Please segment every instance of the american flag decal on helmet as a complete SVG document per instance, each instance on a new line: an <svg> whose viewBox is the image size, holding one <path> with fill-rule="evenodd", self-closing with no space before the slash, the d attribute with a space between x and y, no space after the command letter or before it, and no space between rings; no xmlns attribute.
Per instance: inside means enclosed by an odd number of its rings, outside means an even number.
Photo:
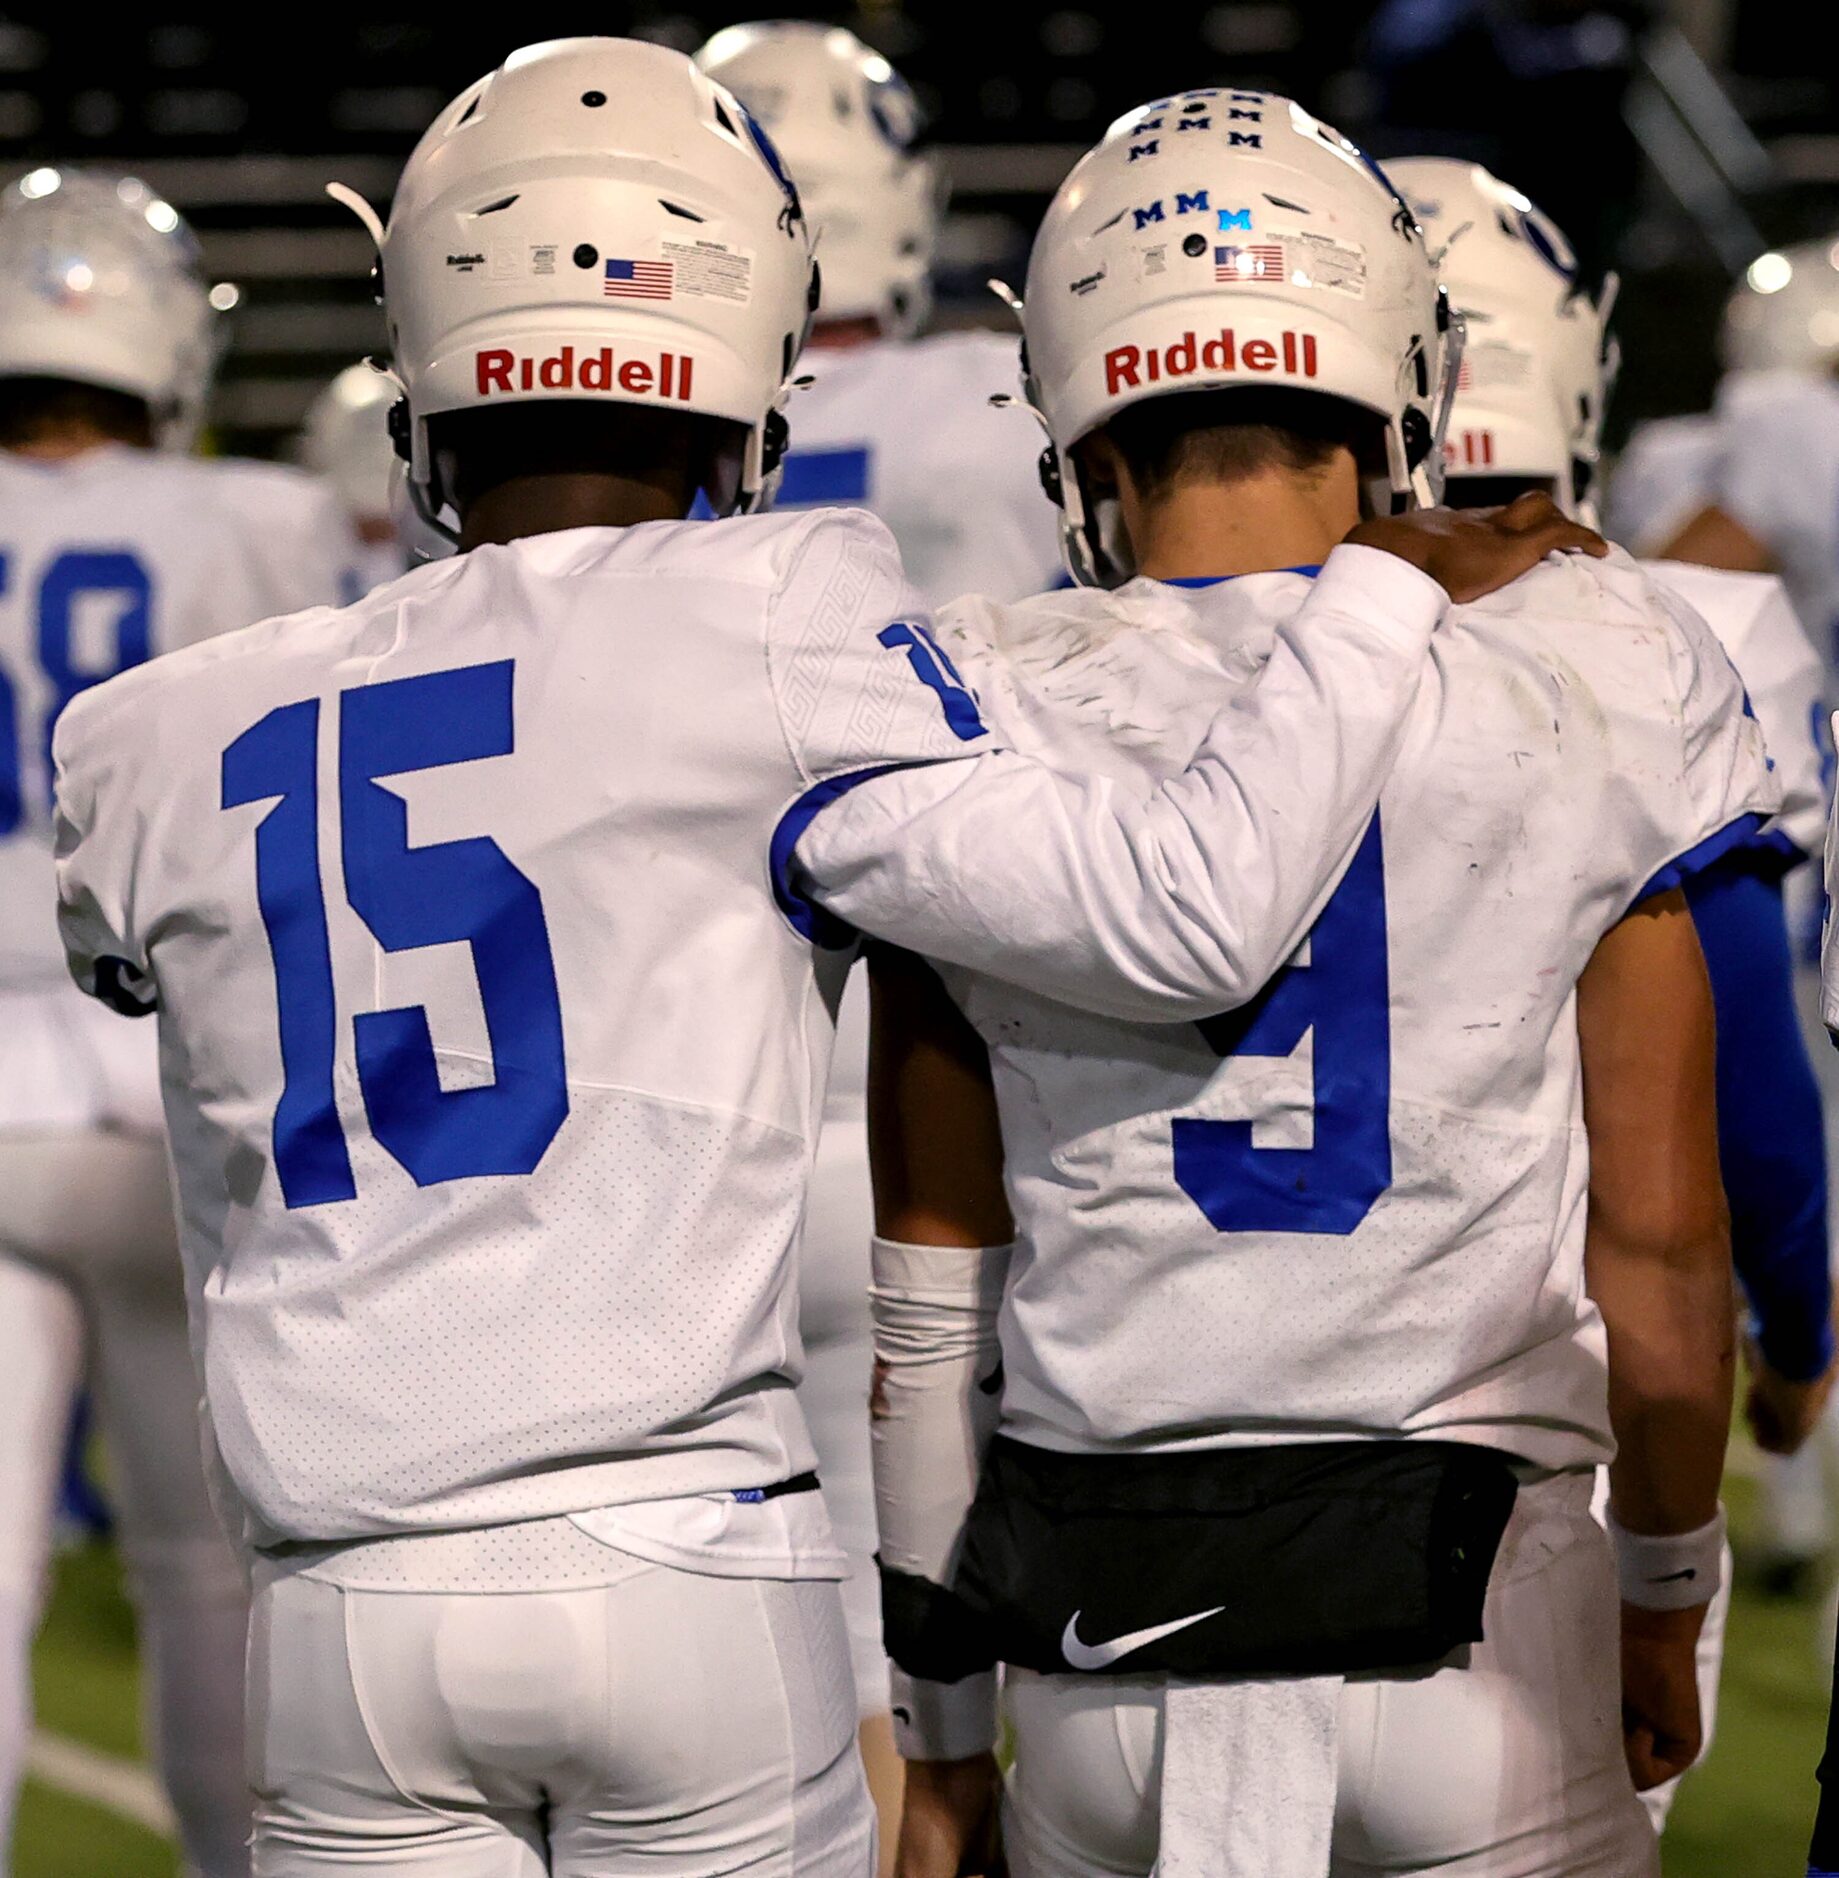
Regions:
<svg viewBox="0 0 1839 1878"><path fill-rule="evenodd" d="M674 262L608 258L605 263L604 293L609 297L667 300L674 296Z"/></svg>
<svg viewBox="0 0 1839 1878"><path fill-rule="evenodd" d="M1241 246L1216 246L1214 253L1216 282L1255 281L1282 282L1287 278L1282 244L1273 242Z"/></svg>

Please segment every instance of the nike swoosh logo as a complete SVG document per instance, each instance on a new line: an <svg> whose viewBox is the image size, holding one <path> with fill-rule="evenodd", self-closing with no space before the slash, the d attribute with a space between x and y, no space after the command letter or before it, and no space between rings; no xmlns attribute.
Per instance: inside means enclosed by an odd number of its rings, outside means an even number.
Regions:
<svg viewBox="0 0 1839 1878"><path fill-rule="evenodd" d="M1065 1660L1073 1669L1088 1672L1102 1670L1129 1654L1163 1638L1199 1623L1223 1611L1225 1607L1219 1606L1165 1623L1123 1635L1107 1642L1091 1645L1083 1643L1077 1635L1077 1625L1081 1612L1076 1611L1068 1621L1062 1636L1062 1649Z"/></svg>

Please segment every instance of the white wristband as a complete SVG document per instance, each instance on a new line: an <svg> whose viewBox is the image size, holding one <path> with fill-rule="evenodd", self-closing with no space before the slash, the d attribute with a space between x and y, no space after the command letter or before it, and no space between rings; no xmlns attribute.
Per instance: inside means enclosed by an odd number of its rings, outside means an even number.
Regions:
<svg viewBox="0 0 1839 1878"><path fill-rule="evenodd" d="M904 1760L957 1761L995 1749L998 1737L996 1670L977 1673L950 1684L911 1677L891 1664L892 1705L897 1749Z"/></svg>
<svg viewBox="0 0 1839 1878"><path fill-rule="evenodd" d="M1692 1532L1664 1535L1645 1535L1628 1532L1609 1511L1606 1519L1616 1557L1622 1602L1644 1609L1666 1611L1690 1609L1708 1603L1720 1588L1727 1522L1721 1505L1714 1518Z"/></svg>

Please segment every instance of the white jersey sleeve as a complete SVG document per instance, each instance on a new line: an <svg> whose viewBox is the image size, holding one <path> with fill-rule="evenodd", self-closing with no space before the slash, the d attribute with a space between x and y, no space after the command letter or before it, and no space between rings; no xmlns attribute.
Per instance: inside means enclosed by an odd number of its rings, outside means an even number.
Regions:
<svg viewBox="0 0 1839 1878"><path fill-rule="evenodd" d="M1397 558L1372 549L1345 546L1332 553L1293 631L1284 631L1260 680L1221 710L1187 768L1141 796L1104 777L1071 777L1011 751L936 772L907 770L816 798L794 845L801 890L839 920L938 959L974 968L1087 1009L1145 1021L1183 1022L1250 999L1297 945L1351 857L1394 757L1430 635L1448 602L1441 587ZM974 712L971 696L939 657L940 683Z"/></svg>
<svg viewBox="0 0 1839 1878"><path fill-rule="evenodd" d="M1825 823L1823 672L1821 662L1779 579L1670 562L1646 563L1653 580L1685 600L1706 621L1736 670L1762 730L1769 757L1782 791L1782 806L1763 838L1795 862L1819 850Z"/></svg>

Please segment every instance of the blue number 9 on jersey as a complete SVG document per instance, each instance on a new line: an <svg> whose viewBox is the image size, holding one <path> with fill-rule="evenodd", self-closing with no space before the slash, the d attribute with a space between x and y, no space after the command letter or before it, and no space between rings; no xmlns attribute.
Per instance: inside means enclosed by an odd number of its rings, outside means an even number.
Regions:
<svg viewBox="0 0 1839 1878"><path fill-rule="evenodd" d="M339 748L340 846L348 902L388 953L458 942L470 947L496 1073L490 1084L447 1091L441 1086L427 1012L419 1006L357 1014L354 1020L356 1066L374 1137L422 1186L463 1177L528 1174L536 1168L569 1111L559 990L540 892L491 838L479 837L414 847L408 841L406 804L379 779L512 753L514 662L501 661L353 688L341 695ZM308 700L272 711L230 746L223 758L222 808L279 797L256 833L257 890L275 970L284 1086L274 1119L275 1166L289 1208L354 1198L356 1187L335 1099L336 999L318 852L317 756L319 704Z"/></svg>
<svg viewBox="0 0 1839 1878"><path fill-rule="evenodd" d="M1314 1140L1310 1149L1256 1147L1252 1122L1177 1118L1172 1124L1175 1181L1218 1231L1347 1235L1355 1230L1393 1180L1390 1136L1389 978L1382 836L1376 815L1342 880L1310 934L1310 964L1287 966L1252 1003L1199 1027L1221 1058L1288 1057L1313 1030Z"/></svg>

